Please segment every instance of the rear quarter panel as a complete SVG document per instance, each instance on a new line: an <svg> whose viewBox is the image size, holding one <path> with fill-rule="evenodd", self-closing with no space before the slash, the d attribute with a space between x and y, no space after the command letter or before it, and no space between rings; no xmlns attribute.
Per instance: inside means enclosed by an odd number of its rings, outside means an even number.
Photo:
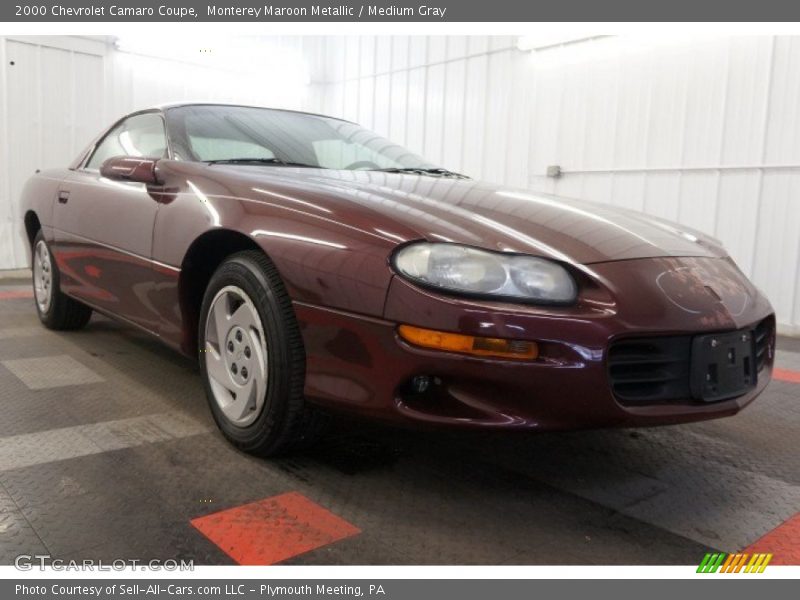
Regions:
<svg viewBox="0 0 800 600"><path fill-rule="evenodd" d="M54 242L53 227L53 208L60 184L70 174L68 169L56 169L38 172L28 180L23 188L20 201L21 211L23 222L20 226L24 229L24 218L30 212L35 214L41 225L45 239L50 243ZM31 248L27 247L29 264L30 264Z"/></svg>

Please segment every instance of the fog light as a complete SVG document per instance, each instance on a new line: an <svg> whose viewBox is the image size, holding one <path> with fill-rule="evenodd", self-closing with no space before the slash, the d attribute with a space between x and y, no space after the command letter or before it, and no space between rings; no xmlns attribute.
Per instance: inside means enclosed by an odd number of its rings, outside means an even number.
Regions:
<svg viewBox="0 0 800 600"><path fill-rule="evenodd" d="M410 387L412 392L420 394L425 392L429 389L431 382L431 378L428 376L422 375L413 377L410 383Z"/></svg>
<svg viewBox="0 0 800 600"><path fill-rule="evenodd" d="M408 325L399 325L398 332L401 338L414 345L422 347L481 356L488 356L534 360L539 355L537 342L496 338L481 337L431 330Z"/></svg>

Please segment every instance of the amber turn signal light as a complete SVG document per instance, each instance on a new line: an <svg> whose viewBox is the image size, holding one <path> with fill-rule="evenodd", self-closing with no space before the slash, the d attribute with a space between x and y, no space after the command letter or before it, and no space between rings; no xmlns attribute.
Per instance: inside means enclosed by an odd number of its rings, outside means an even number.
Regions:
<svg viewBox="0 0 800 600"><path fill-rule="evenodd" d="M489 356L533 360L539 356L538 346L535 342L497 338L479 337L427 329L404 324L399 326L398 331L401 338L411 344L421 347L480 356Z"/></svg>

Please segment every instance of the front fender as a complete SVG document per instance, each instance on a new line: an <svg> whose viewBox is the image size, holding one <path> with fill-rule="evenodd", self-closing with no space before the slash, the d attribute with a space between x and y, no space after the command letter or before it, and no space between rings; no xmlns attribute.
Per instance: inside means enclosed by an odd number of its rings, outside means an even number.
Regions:
<svg viewBox="0 0 800 600"><path fill-rule="evenodd" d="M378 235L373 231L345 222L330 210L315 210L314 206L291 203L277 194L256 199L243 188L234 188L209 177L195 165L162 160L158 165L165 184L154 233L153 258L158 262L177 267L181 265L188 249L195 240L208 231L223 229L241 233L253 240L274 262L293 301L381 317L392 272L387 259L398 242Z"/></svg>

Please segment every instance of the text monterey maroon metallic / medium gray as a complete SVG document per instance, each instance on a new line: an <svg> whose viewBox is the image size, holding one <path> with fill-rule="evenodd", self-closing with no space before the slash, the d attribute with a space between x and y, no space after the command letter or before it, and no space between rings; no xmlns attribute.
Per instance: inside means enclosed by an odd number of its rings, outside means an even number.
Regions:
<svg viewBox="0 0 800 600"><path fill-rule="evenodd" d="M176 104L127 115L104 133L67 168L36 173L24 188L24 223L31 246L36 307L43 324L56 330L83 327L93 309L142 328L199 362L211 410L224 435L240 449L264 455L284 451L313 437L325 407L401 423L540 430L668 424L733 415L755 398L771 379L776 323L769 302L745 277L716 240L688 228L634 212L475 181L432 164L356 124L317 115L244 106Z"/></svg>

